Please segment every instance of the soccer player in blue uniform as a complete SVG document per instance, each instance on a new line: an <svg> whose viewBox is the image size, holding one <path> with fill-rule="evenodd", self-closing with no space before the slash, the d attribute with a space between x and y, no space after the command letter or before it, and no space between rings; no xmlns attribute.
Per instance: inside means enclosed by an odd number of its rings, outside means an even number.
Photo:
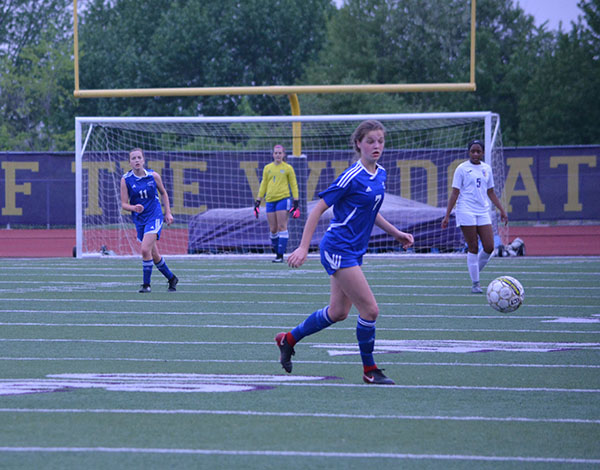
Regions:
<svg viewBox="0 0 600 470"><path fill-rule="evenodd" d="M178 279L170 270L158 250L157 243L160 237L164 220L169 226L173 221L168 194L165 189L160 174L150 169L145 169L145 159L142 149L134 148L129 155L129 162L132 169L122 176L120 187L121 205L124 210L132 211L132 219L136 227L138 240L142 243L141 247L143 271L143 283L139 291L141 293L147 293L151 292L150 280L154 264L168 280L168 291L176 291ZM159 195L161 196L165 209L164 218Z"/></svg>
<svg viewBox="0 0 600 470"><path fill-rule="evenodd" d="M298 207L299 197L297 180L293 167L285 161L285 148L280 145L275 145L273 149L273 162L265 165L257 199L255 201L255 215L258 219L260 205L263 197L266 201L266 210L269 227L272 250L276 254L275 263L282 263L284 254L286 250L289 234L287 227L289 214L296 218L300 215ZM293 203L290 199L290 190L293 198Z"/></svg>
<svg viewBox="0 0 600 470"><path fill-rule="evenodd" d="M368 120L361 123L352 134L351 141L358 160L341 174L327 189L319 194L320 199L308 217L299 247L288 257L289 267L299 267L306 261L310 242L320 218L329 207L333 205L333 218L320 244L321 262L330 277L331 288L329 305L312 313L304 321L289 332L277 334L275 340L280 350L280 363L288 373L292 371L291 356L295 354L294 347L297 342L306 337L347 318L353 304L359 312L356 331L363 367L363 381L369 384L395 384L375 364L373 353L375 340L375 325L379 311L377 303L361 268L363 256L367 249L369 237L375 224L407 248L413 244L413 236L399 230L378 213L383 201L387 176L385 170L378 163L383 151L385 142L385 127L377 120Z"/></svg>
<svg viewBox="0 0 600 470"><path fill-rule="evenodd" d="M490 215L490 200L500 212L501 221L508 224L508 217L501 203L494 190L494 181L491 166L482 161L484 154L484 144L478 140L473 140L468 144L467 151L470 159L458 165L455 171L452 184L452 192L448 201L446 213L441 223L442 228L447 228L451 212L456 203L455 215L457 226L460 226L467 245L467 267L472 282L471 293L478 294L483 293L480 283L480 272L486 265L493 255L494 243L494 236L492 223ZM479 238L482 244L482 250L479 252Z"/></svg>

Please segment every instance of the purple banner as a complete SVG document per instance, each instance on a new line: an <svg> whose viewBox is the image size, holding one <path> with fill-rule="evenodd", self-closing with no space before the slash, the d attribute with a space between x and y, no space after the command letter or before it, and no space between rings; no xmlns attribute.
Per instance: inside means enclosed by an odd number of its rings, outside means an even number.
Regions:
<svg viewBox="0 0 600 470"><path fill-rule="evenodd" d="M600 186L599 146L576 146L572 147L542 147L508 148L504 149L506 182L504 188L510 221L600 220ZM256 196L263 166L272 161L270 152L230 152L186 154L147 152L146 157L149 167L157 170L162 176L171 199L172 210L178 221L186 222L192 217L211 209L222 208L232 209L250 206ZM75 188L74 155L70 153L33 153L0 153L0 226L70 227L75 225ZM449 187L448 173L465 157L465 149L400 151L387 149L381 163L388 172L388 193L435 207L445 208ZM125 153L118 165L84 164L84 217L101 216L102 223L118 222L120 210L119 182L128 158ZM309 152L306 162L306 180L301 183L310 201L347 167L352 156L348 151Z"/></svg>

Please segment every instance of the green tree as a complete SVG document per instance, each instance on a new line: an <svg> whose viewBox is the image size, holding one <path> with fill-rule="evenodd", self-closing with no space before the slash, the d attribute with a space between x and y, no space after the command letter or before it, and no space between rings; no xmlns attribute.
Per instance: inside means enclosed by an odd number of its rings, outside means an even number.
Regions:
<svg viewBox="0 0 600 470"><path fill-rule="evenodd" d="M580 22L568 33L558 31L556 44L554 48L545 52L526 87L519 104L519 113L522 118L523 136L522 145L533 145L542 142L546 145L579 145L600 143L600 98L597 93L600 88L600 63L599 59L600 47L600 0L589 0L578 3L585 15L587 26Z"/></svg>
<svg viewBox="0 0 600 470"><path fill-rule="evenodd" d="M69 10L69 0L15 1L2 3L0 12L0 148L8 150L66 150L73 147L73 120L75 101L71 98L73 85L72 44Z"/></svg>
<svg viewBox="0 0 600 470"><path fill-rule="evenodd" d="M470 2L465 0L347 0L339 15L333 17L328 27L328 41L318 60L308 66L303 81L311 83L441 83L469 81L470 43ZM510 0L478 0L477 5L476 92L414 93L373 98L349 99L322 96L308 100L310 109L326 109L333 106L336 112L353 113L372 112L372 105L380 106L382 112L393 108L396 112L493 110L502 116L505 143L516 143L519 139L519 103L523 88L544 51L553 49L553 36L542 28L535 28L532 18Z"/></svg>
<svg viewBox="0 0 600 470"><path fill-rule="evenodd" d="M84 16L81 29L81 88L210 87L269 85L291 85L300 75L304 63L314 57L324 41L327 19L335 11L329 0L246 0L242 2L209 0L179 0L175 2L123 0L112 2L95 0ZM216 96L210 97L92 100L84 105L90 114L176 115L181 114L237 114L243 101L240 96ZM261 114L281 113L283 100L271 97L253 96L244 101Z"/></svg>

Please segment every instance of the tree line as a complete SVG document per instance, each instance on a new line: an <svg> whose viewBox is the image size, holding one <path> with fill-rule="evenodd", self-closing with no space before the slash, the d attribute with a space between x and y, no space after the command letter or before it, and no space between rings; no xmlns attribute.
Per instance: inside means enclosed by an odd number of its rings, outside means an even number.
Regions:
<svg viewBox="0 0 600 470"><path fill-rule="evenodd" d="M80 88L87 89L399 83L469 82L470 0L346 0L339 9L329 0L78 0ZM476 92L300 94L301 114L333 114L468 111L491 110L501 115L504 146L600 144L600 0L579 0L580 18L556 31L535 24L532 16L525 13L514 0L477 0ZM74 99L73 0L5 0L0 6L0 151L72 151L74 147L74 116L290 115L288 97L263 95Z"/></svg>

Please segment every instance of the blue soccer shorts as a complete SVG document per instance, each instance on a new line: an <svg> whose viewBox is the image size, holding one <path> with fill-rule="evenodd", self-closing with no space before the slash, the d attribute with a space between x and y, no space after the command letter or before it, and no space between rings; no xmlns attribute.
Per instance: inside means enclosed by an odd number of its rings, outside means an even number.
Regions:
<svg viewBox="0 0 600 470"><path fill-rule="evenodd" d="M155 233L157 236L157 240L160 240L160 237L163 224L163 219L155 219L148 222L144 224L136 224L137 238L142 243L143 238L146 233Z"/></svg>
<svg viewBox="0 0 600 470"><path fill-rule="evenodd" d="M328 242L325 236L320 245L320 255L321 263L329 275L333 275L339 269L362 265L363 261L363 255L357 255L356 253L343 250L333 244Z"/></svg>
<svg viewBox="0 0 600 470"><path fill-rule="evenodd" d="M291 208L291 198L285 198L280 200L266 203L266 212L268 213L280 211L289 211Z"/></svg>

